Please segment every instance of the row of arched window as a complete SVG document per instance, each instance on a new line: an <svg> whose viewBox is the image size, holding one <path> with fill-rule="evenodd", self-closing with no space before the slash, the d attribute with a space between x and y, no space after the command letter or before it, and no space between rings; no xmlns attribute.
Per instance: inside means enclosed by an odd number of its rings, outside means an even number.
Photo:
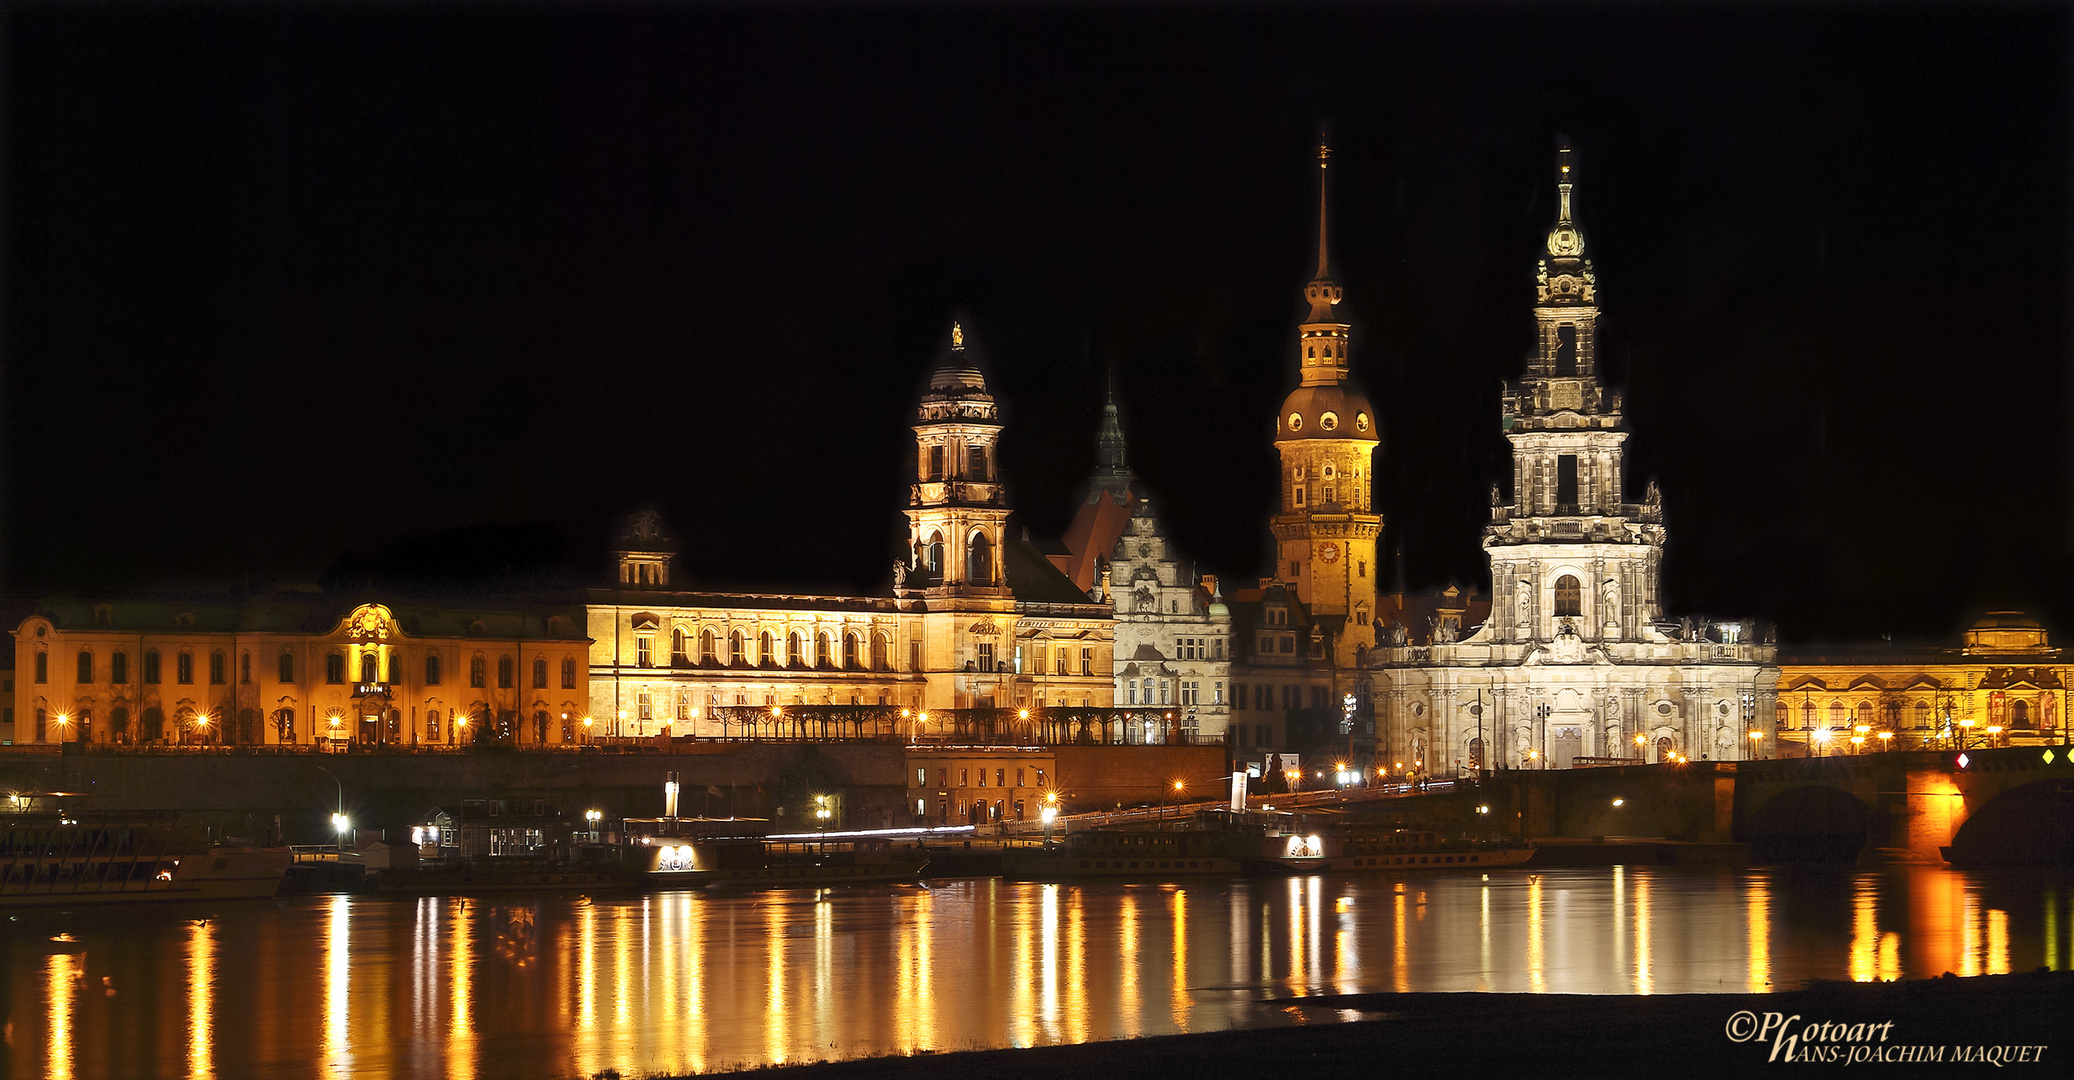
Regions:
<svg viewBox="0 0 2074 1080"><path fill-rule="evenodd" d="M868 637L857 631L842 632L839 641L830 631L822 630L809 639L801 630L788 631L781 649L774 631L762 630L753 640L740 628L729 632L724 642L712 627L699 630L696 658L689 653L690 639L682 627L672 630L672 663L680 666L695 662L705 666L751 667L830 668L883 671L892 670L891 639L884 631L872 631ZM813 652L807 651L811 639Z"/></svg>
<svg viewBox="0 0 2074 1080"><path fill-rule="evenodd" d="M1938 722L1938 712L1929 701L1902 702L1862 699L1852 705L1837 699L1822 705L1807 697L1795 703L1783 698L1776 703L1776 722L1780 728L1792 728L1797 715L1800 728L1810 729L1818 727L1841 728L1865 726L1898 731L1907 720L1917 729L1929 729ZM2059 723L2057 700L2051 692L2038 692L2035 701L1999 691L1989 693L1987 724L2015 730L2056 729ZM1954 705L1953 716L1962 718L1965 708Z"/></svg>

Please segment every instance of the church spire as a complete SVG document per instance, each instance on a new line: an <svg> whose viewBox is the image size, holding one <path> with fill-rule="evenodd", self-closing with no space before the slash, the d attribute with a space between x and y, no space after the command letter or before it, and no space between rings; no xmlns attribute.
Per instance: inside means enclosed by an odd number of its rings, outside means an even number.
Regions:
<svg viewBox="0 0 2074 1080"><path fill-rule="evenodd" d="M1097 465L1092 484L1094 488L1122 493L1130 486L1130 474L1126 462L1126 446L1114 397L1113 370L1108 376L1102 420L1097 435Z"/></svg>
<svg viewBox="0 0 2074 1080"><path fill-rule="evenodd" d="M1322 325L1335 323L1333 309L1343 298L1343 290L1329 277L1329 260L1326 171L1329 165L1330 147L1322 142L1318 146L1319 190L1318 245L1318 264L1315 278L1305 287L1305 297L1312 307L1306 324Z"/></svg>

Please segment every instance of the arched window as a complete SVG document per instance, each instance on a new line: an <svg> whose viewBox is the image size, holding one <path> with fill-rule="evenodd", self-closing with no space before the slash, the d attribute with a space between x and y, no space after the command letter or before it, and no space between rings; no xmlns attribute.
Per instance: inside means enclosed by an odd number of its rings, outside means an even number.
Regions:
<svg viewBox="0 0 2074 1080"><path fill-rule="evenodd" d="M968 547L968 560L966 578L970 583L983 585L991 583L993 579L992 566L992 546L984 532L973 532Z"/></svg>
<svg viewBox="0 0 2074 1080"><path fill-rule="evenodd" d="M279 656L278 665L278 681L284 683L293 683L295 665L293 652L284 650Z"/></svg>
<svg viewBox="0 0 2074 1080"><path fill-rule="evenodd" d="M154 685L161 683L161 665L160 654L156 649L146 650L144 656L143 667L144 683ZM43 654L38 654L38 663L40 668Z"/></svg>
<svg viewBox="0 0 2074 1080"><path fill-rule="evenodd" d="M685 664L688 660L686 653L688 644L686 632L680 626L672 629L672 652L671 661L673 666Z"/></svg>
<svg viewBox="0 0 2074 1080"><path fill-rule="evenodd" d="M1473 769L1481 769L1483 765L1483 740L1479 737L1474 737L1469 740L1468 756L1470 764Z"/></svg>
<svg viewBox="0 0 2074 1080"><path fill-rule="evenodd" d="M1554 360L1554 376L1572 376L1577 374L1577 358L1576 327L1572 324L1562 324L1557 329Z"/></svg>
<svg viewBox="0 0 2074 1080"><path fill-rule="evenodd" d="M118 651L111 656L110 682L119 685L128 683L127 658L126 652Z"/></svg>
<svg viewBox="0 0 2074 1080"><path fill-rule="evenodd" d="M1920 729L1928 729L1931 725L1931 709L1928 703L1918 702L1913 709L1915 726Z"/></svg>
<svg viewBox="0 0 2074 1080"><path fill-rule="evenodd" d="M437 709L427 711L427 736L429 740L436 742L440 739L440 714Z"/></svg>
<svg viewBox="0 0 2074 1080"><path fill-rule="evenodd" d="M929 447L927 481L941 481L944 477L944 448L941 444Z"/></svg>
<svg viewBox="0 0 2074 1080"><path fill-rule="evenodd" d="M925 545L924 554L926 567L933 574L941 574L943 570L943 562L944 546L941 532L932 532Z"/></svg>
<svg viewBox="0 0 2074 1080"><path fill-rule="evenodd" d="M709 628L700 632L700 662L709 665L716 663L716 640L714 631Z"/></svg>
<svg viewBox="0 0 2074 1080"><path fill-rule="evenodd" d="M730 665L737 667L746 666L746 639L744 633L738 629L730 633Z"/></svg>
<svg viewBox="0 0 2074 1080"><path fill-rule="evenodd" d="M548 686L548 661L544 658L536 658L533 663L533 687L543 689Z"/></svg>
<svg viewBox="0 0 2074 1080"><path fill-rule="evenodd" d="M84 684L91 684L94 680L94 661L92 652L88 650L82 650L78 653L77 662L77 682Z"/></svg>
<svg viewBox="0 0 2074 1080"><path fill-rule="evenodd" d="M1873 720L1873 707L1869 701L1860 701L1855 708L1853 723L1870 726Z"/></svg>
<svg viewBox="0 0 2074 1080"><path fill-rule="evenodd" d="M1815 727L1817 713L1816 708L1811 701L1804 701L1802 709L1802 729L1811 729Z"/></svg>
<svg viewBox="0 0 2074 1080"><path fill-rule="evenodd" d="M787 665L796 668L805 666L804 645L803 635L797 629L788 633L787 646Z"/></svg>
<svg viewBox="0 0 2074 1080"><path fill-rule="evenodd" d="M1845 706L1840 702L1831 702L1828 711L1828 723L1831 728L1842 728L1848 726L1848 721Z"/></svg>
<svg viewBox="0 0 2074 1080"><path fill-rule="evenodd" d="M2009 719L2011 729L2029 730L2031 726L2030 710L2028 703L2022 700L2013 700L2010 705Z"/></svg>
<svg viewBox="0 0 2074 1080"><path fill-rule="evenodd" d="M511 656L501 656L499 663L498 687L507 689L513 687L514 673L514 663Z"/></svg>
<svg viewBox="0 0 2074 1080"><path fill-rule="evenodd" d="M1581 615L1581 596L1580 583L1575 576L1565 574L1557 579L1555 586L1555 615L1559 617L1567 616L1576 617Z"/></svg>
<svg viewBox="0 0 2074 1080"><path fill-rule="evenodd" d="M482 688L486 686L486 661L484 657L477 655L470 659L470 687L475 688Z"/></svg>
<svg viewBox="0 0 2074 1080"><path fill-rule="evenodd" d="M815 662L817 666L824 667L832 666L834 658L831 648L831 638L829 632L823 631L816 635L816 643Z"/></svg>
<svg viewBox="0 0 2074 1080"><path fill-rule="evenodd" d="M859 668L860 656L860 643L857 633L845 633L844 640L844 652L843 667L852 670Z"/></svg>
<svg viewBox="0 0 2074 1080"><path fill-rule="evenodd" d="M1778 730L1785 730L1789 725L1789 708L1786 702L1778 700L1775 704L1775 725Z"/></svg>
<svg viewBox="0 0 2074 1080"><path fill-rule="evenodd" d="M889 642L884 634L875 632L872 637L871 652L871 665L873 670L882 671L889 670Z"/></svg>
<svg viewBox="0 0 2074 1080"><path fill-rule="evenodd" d="M388 671L388 681L392 684L401 684L403 681L401 653L392 653L389 658Z"/></svg>
<svg viewBox="0 0 2074 1080"><path fill-rule="evenodd" d="M362 654L360 664L359 681L364 684L372 684L379 681L379 675L378 660L375 654L368 652Z"/></svg>
<svg viewBox="0 0 2074 1080"><path fill-rule="evenodd" d="M577 673L576 660L572 657L564 657L561 667L562 689L574 689L576 685L576 677Z"/></svg>
<svg viewBox="0 0 2074 1080"><path fill-rule="evenodd" d="M769 666L776 664L776 660L773 634L769 631L762 631L759 636L759 652L758 661L760 665Z"/></svg>
<svg viewBox="0 0 2074 1080"><path fill-rule="evenodd" d="M427 685L440 685L442 676L440 656L436 653L427 654L425 662L425 681Z"/></svg>
<svg viewBox="0 0 2074 1080"><path fill-rule="evenodd" d="M1658 738L1656 745L1658 763L1668 762L1673 751L1673 740L1667 736Z"/></svg>

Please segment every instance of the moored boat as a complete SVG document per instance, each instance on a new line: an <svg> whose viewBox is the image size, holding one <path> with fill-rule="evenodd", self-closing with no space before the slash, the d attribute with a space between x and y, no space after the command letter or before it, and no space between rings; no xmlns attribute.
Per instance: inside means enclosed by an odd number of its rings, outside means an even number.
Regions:
<svg viewBox="0 0 2074 1080"><path fill-rule="evenodd" d="M293 859L288 849L212 843L204 825L182 819L176 812L72 813L55 810L0 814L0 908L256 898L270 897L278 891Z"/></svg>
<svg viewBox="0 0 2074 1080"><path fill-rule="evenodd" d="M822 834L769 834L766 822L741 819L652 818L627 820L622 865L643 883L660 888L739 887L815 887L915 881L928 862L921 850L901 845L897 837L885 832L845 832Z"/></svg>

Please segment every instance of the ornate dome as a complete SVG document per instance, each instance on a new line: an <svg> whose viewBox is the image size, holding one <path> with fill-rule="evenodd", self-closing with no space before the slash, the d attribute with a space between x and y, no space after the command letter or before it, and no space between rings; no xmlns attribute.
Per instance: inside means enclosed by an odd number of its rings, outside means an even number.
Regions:
<svg viewBox="0 0 2074 1080"><path fill-rule="evenodd" d="M1380 442L1380 431L1374 407L1365 396L1342 384L1299 387L1286 397L1277 418L1275 442L1332 438Z"/></svg>

